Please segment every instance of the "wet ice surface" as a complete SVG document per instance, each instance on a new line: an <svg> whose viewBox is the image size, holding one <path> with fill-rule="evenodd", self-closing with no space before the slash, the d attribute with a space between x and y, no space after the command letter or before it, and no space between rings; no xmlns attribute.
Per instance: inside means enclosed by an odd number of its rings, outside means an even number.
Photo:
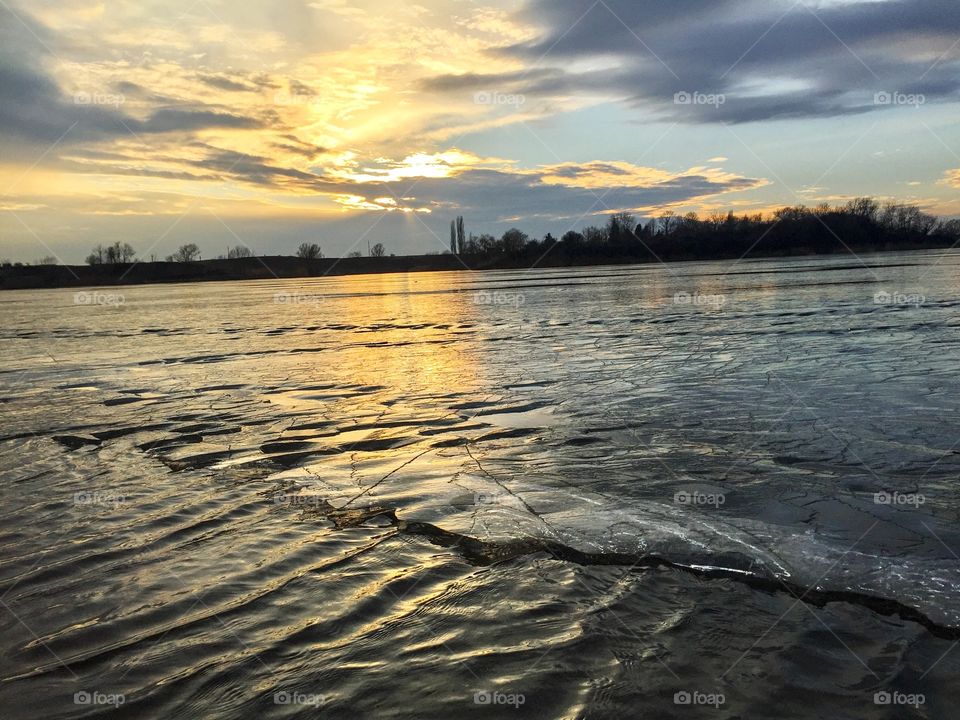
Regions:
<svg viewBox="0 0 960 720"><path fill-rule="evenodd" d="M809 717L811 701L829 700L820 717L930 716L956 703L950 633L960 627L957 394L960 255L920 253L840 258L476 274L433 274L117 289L122 305L75 305L73 291L8 292L0 296L3 509L0 524L4 717L73 717L112 707L74 703L76 691L124 694L120 716L309 717L319 706L331 717L501 716L506 709L474 703L473 693L487 689L526 696L518 717L617 717L640 708L666 718L716 710L674 705L676 691L723 692L727 711L749 717ZM922 709L874 705L874 692L926 693ZM859 597L879 599L922 614L931 627L859 604ZM277 691L315 697L315 704L275 702ZM846 601L809 604L818 593L849 593Z"/></svg>

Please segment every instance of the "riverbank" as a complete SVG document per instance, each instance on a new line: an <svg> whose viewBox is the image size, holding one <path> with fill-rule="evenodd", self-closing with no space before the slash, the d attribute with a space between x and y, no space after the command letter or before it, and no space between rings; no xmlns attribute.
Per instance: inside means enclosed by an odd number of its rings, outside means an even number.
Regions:
<svg viewBox="0 0 960 720"><path fill-rule="evenodd" d="M0 289L22 289L127 285L296 278L386 273L539 268L647 264L661 261L648 255L570 254L559 248L539 255L522 254L514 257L478 255L414 255L379 257L305 259L288 256L270 256L185 262L138 262L123 264L79 265L17 265L0 268ZM779 252L770 248L759 247L747 254L721 253L676 254L661 258L669 262L688 261L756 259L767 257L812 256L848 254L846 250L830 253L815 252L808 248L796 248L790 252ZM854 253L869 253L944 248L951 247L951 241L931 239L931 242L860 245L848 249Z"/></svg>

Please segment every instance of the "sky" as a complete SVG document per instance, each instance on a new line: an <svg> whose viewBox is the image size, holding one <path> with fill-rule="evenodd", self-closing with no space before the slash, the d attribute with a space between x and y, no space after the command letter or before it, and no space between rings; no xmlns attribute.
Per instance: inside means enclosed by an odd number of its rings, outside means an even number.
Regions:
<svg viewBox="0 0 960 720"><path fill-rule="evenodd" d="M500 234L515 225L536 238L603 222L610 213L626 210L643 219L667 213L768 212L785 205L839 204L861 195L912 202L939 216L960 216L960 11L957 0L479 0L247 0L0 0L0 258L31 262L46 256L79 264L95 245L129 241L141 259L163 258L184 243L197 242L205 259L244 244L259 254L292 254L301 242L318 242L329 257L381 243L393 254L437 252L449 246L449 221L463 214L468 232Z"/></svg>

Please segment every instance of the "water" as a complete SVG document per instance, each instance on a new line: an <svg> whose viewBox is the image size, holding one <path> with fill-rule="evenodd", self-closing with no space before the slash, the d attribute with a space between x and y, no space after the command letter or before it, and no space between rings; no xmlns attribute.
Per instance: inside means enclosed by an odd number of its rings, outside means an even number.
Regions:
<svg viewBox="0 0 960 720"><path fill-rule="evenodd" d="M960 698L955 679L960 663L960 524L958 408L960 253L930 252L871 256L482 273L443 273L165 286L6 292L0 295L0 493L0 706L3 718L134 717L282 718L950 717Z"/></svg>

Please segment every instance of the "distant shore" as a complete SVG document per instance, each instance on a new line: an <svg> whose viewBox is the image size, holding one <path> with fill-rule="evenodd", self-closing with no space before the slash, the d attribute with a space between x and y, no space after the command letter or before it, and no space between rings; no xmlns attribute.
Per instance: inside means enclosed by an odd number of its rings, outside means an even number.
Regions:
<svg viewBox="0 0 960 720"><path fill-rule="evenodd" d="M596 255L571 257L561 252L548 253L541 257L496 257L452 254L306 259L288 256L271 256L179 262L143 262L91 265L14 265L0 268L0 290L31 289L250 280L307 278L361 274L547 268L610 265L633 265L656 264L660 260L632 255ZM790 252L778 252L772 249L758 248L745 256L734 254L687 254L662 258L667 262L724 260L833 255L840 256L849 254L846 249L832 252L817 252L809 248L797 248ZM954 243L930 238L930 242L917 242L849 247L854 252L867 253L949 248Z"/></svg>

